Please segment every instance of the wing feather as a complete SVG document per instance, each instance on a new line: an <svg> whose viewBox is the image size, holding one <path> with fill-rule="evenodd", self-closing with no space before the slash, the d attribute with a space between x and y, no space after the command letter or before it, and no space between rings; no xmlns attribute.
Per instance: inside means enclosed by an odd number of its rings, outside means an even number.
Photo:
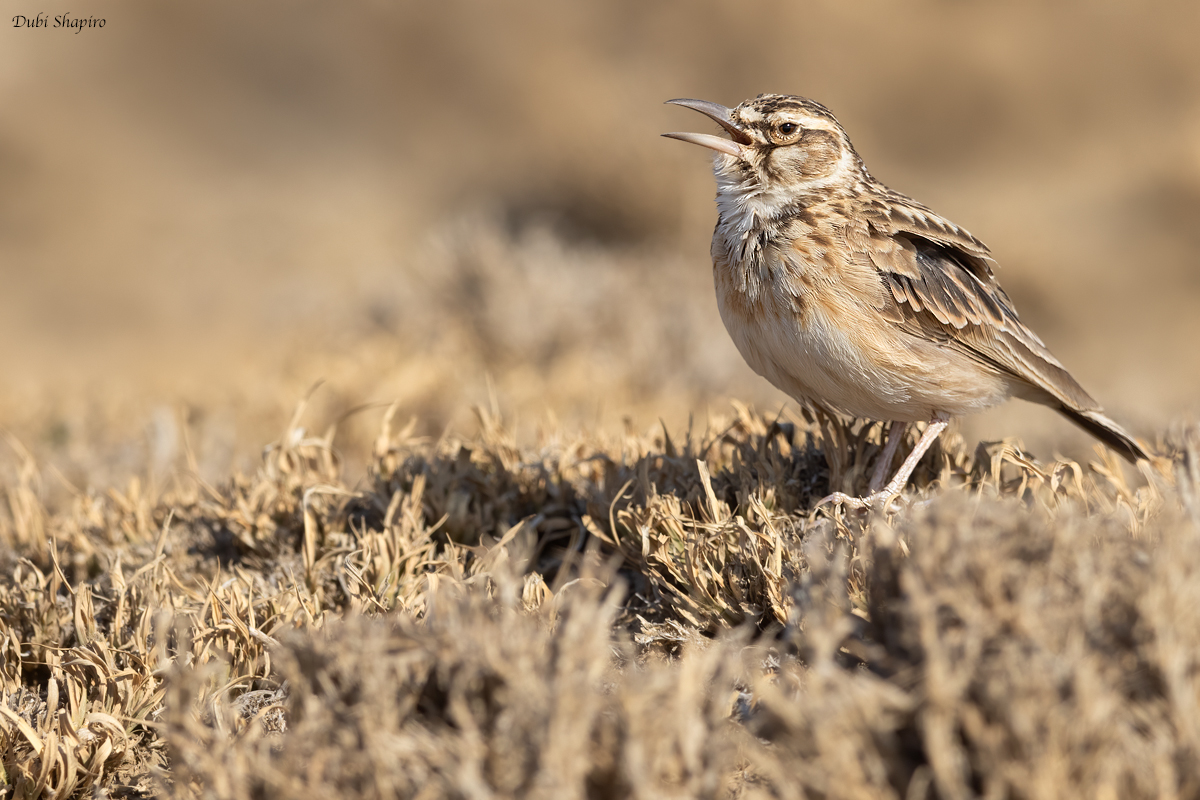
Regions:
<svg viewBox="0 0 1200 800"><path fill-rule="evenodd" d="M1031 330L1025 326L993 275L995 263L985 245L967 232L917 204L894 205L890 212L867 217L870 260L880 272L890 296L900 306L893 318L918 334L960 349L981 363L1019 380L1028 387L1028 396L1050 405L1062 405L1077 412L1100 410L1099 404L1081 387Z"/></svg>

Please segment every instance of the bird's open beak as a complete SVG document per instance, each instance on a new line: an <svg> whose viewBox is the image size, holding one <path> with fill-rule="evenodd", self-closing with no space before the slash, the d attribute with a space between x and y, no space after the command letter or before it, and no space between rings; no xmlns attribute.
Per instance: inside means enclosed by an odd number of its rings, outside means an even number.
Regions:
<svg viewBox="0 0 1200 800"><path fill-rule="evenodd" d="M701 112L716 122L730 134L731 139L706 134L675 132L662 134L663 136L699 145L739 158L743 157L743 146L751 143L752 139L733 122L730 109L715 103L691 99L673 99L665 102L682 106Z"/></svg>

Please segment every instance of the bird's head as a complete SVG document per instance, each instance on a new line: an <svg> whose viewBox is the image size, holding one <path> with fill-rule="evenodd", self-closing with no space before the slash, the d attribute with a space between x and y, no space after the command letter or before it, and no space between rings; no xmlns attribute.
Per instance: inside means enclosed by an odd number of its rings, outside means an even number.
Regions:
<svg viewBox="0 0 1200 800"><path fill-rule="evenodd" d="M666 101L701 112L716 122L729 134L729 138L697 133L668 133L664 136L710 148L720 154L713 164L721 189L755 197L760 202L781 206L843 186L848 188L866 176L862 163L845 132L834 116L821 104L798 96L765 94L744 102L732 109L707 101L680 99Z"/></svg>

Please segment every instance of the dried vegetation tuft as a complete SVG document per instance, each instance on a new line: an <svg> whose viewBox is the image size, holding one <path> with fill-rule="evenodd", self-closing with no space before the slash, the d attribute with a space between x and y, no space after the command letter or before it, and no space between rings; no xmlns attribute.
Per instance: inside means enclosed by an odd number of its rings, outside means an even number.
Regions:
<svg viewBox="0 0 1200 800"><path fill-rule="evenodd" d="M1104 456L1091 465L1035 462L1006 442L967 448L952 436L922 463L902 510L886 518L831 515L811 508L830 489L862 490L883 433L878 426L809 419L772 419L738 406L730 418L706 431L614 436L555 432L521 447L493 413L481 411L478 436L424 440L386 416L366 481L347 486L331 434L309 436L296 420L255 472L214 486L192 479L153 493L133 479L123 491L79 494L64 508L45 508L39 466L24 452L0 502L0 752L4 798L105 796L442 798L1195 796L1200 784L1200 429L1175 431L1170 457L1139 475Z"/></svg>

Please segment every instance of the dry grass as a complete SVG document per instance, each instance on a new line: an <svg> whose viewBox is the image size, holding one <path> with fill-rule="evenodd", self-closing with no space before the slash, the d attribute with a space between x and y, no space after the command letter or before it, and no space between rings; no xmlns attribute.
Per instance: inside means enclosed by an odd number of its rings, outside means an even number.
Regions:
<svg viewBox="0 0 1200 800"><path fill-rule="evenodd" d="M829 487L860 488L880 441L878 426L768 419L740 407L722 426L703 432L614 437L556 432L521 448L492 412L481 412L478 436L427 440L385 419L366 481L347 487L331 437L306 435L297 419L256 471L214 487L192 479L153 495L132 479L125 491L81 495L52 513L39 500L40 471L28 456L0 508L4 559L0 741L7 797L175 795L193 797L924 797L1191 796L1200 790L1200 616L1200 431L1177 431L1175 457L1130 485L1120 464L1037 464L1004 443L969 451L952 438L919 469L906 509L889 518L831 517L808 510Z"/></svg>

